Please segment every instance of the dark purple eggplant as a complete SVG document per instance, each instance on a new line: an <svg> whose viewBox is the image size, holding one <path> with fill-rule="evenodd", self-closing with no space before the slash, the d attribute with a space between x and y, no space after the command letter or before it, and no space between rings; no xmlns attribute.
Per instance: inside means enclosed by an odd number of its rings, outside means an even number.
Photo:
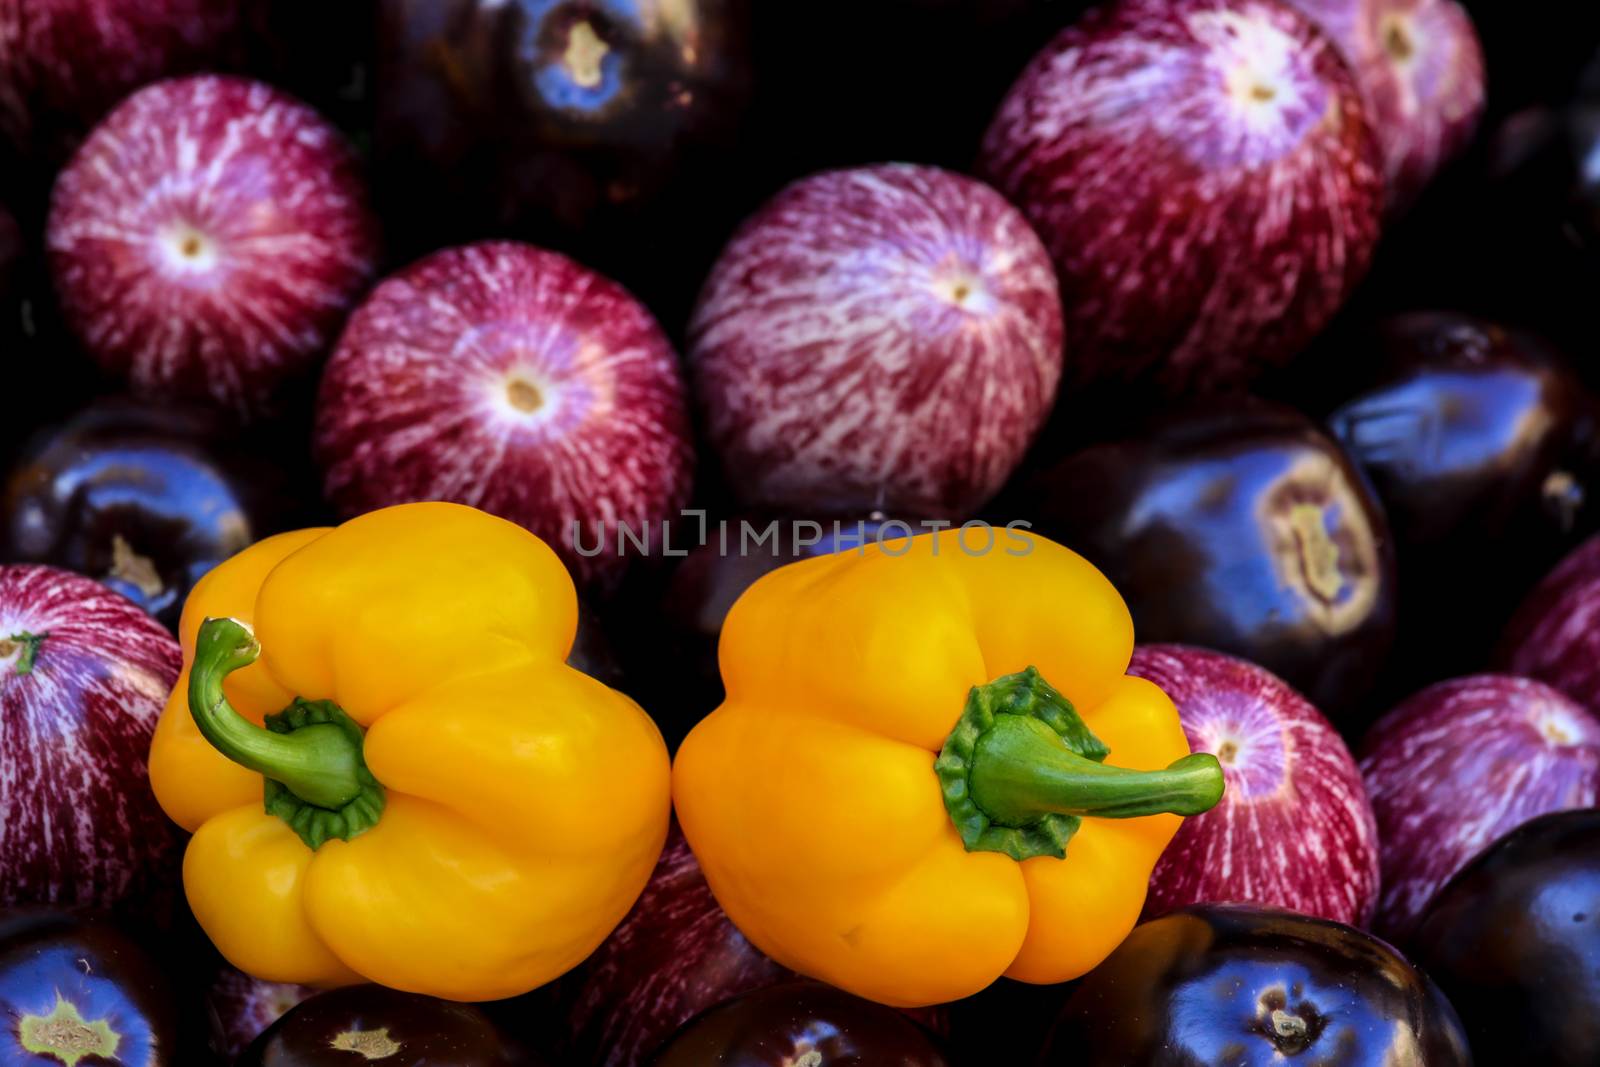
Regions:
<svg viewBox="0 0 1600 1067"><path fill-rule="evenodd" d="M0 559L56 564L99 579L174 629L189 589L205 572L280 526L292 510L273 473L225 440L215 419L204 413L154 407L119 399L107 399L89 407L64 424L39 435L9 477L0 504Z"/></svg>
<svg viewBox="0 0 1600 1067"><path fill-rule="evenodd" d="M236 1062L235 1067L343 1067L370 1062L393 1067L534 1067L540 1062L509 1041L477 1007L369 985L342 988L311 997L290 1010L258 1037Z"/></svg>
<svg viewBox="0 0 1600 1067"><path fill-rule="evenodd" d="M1081 552L1110 578L1128 601L1141 641L1199 645L1240 656L1266 667L1299 689L1337 722L1367 690L1393 642L1396 619L1393 547L1383 513L1362 475L1337 445L1305 417L1290 409L1247 398L1232 398L1167 413L1125 437L1081 449L1047 467L1011 503L1042 534Z"/></svg>
<svg viewBox="0 0 1600 1067"><path fill-rule="evenodd" d="M178 676L183 655L177 641L131 602L86 578L50 566L0 566L0 820L0 904L54 904L145 913L174 887L180 852L175 829L157 805L147 777L147 760L155 723Z"/></svg>
<svg viewBox="0 0 1600 1067"><path fill-rule="evenodd" d="M675 825L650 880L631 912L569 980L572 999L567 1015L571 1028L570 1057L575 1067L632 1067L642 1063L686 1020L734 996L793 979L793 974L758 952L734 926L716 902L692 852Z"/></svg>
<svg viewBox="0 0 1600 1067"><path fill-rule="evenodd" d="M1463 315L1416 312L1381 322L1376 343L1385 360L1372 385L1337 408L1328 420L1331 430L1371 479L1385 507L1404 564L1410 551L1420 564L1444 550L1453 557L1513 540L1522 555L1535 548L1547 567L1578 529L1592 527L1600 501L1600 408L1563 355L1536 337Z"/></svg>
<svg viewBox="0 0 1600 1067"><path fill-rule="evenodd" d="M1412 954L1445 991L1460 1012L1479 1064L1537 1064L1541 1067L1588 1067L1600 1061L1600 812L1592 808L1546 815L1523 824L1477 857L1438 893L1411 942Z"/></svg>
<svg viewBox="0 0 1600 1067"><path fill-rule="evenodd" d="M670 260L678 287L697 284L702 272L684 264L678 238L703 242L707 267L725 226L705 217L724 212L722 183L749 96L748 0L553 0L537 3L490 0L379 0L376 93L377 194L407 226L395 235L406 250L508 232L566 251L634 286L655 259ZM643 257L640 245L669 247L673 253Z"/></svg>
<svg viewBox="0 0 1600 1067"><path fill-rule="evenodd" d="M1137 927L1113 954L1080 982L1060 1013L1038 1067L1188 1067L1202 1063L1252 1067L1291 1063L1338 1064L1342 1067L1468 1067L1472 1062L1458 1018L1437 987L1390 946L1351 927L1290 912L1239 905L1203 905L1179 911Z"/></svg>
<svg viewBox="0 0 1600 1067"><path fill-rule="evenodd" d="M948 1067L949 1063L936 1040L902 1013L815 982L797 982L762 989L727 1002L687 1023L650 1062L657 1067L703 1067L712 1063L724 1067L877 1067Z"/></svg>
<svg viewBox="0 0 1600 1067"><path fill-rule="evenodd" d="M1400 616L1407 621L1394 662L1404 666L1406 691L1445 675L1479 669L1493 636L1524 590L1600 520L1600 406L1562 354L1538 338L1471 317L1445 313L1413 313L1382 321L1371 346L1379 362L1364 389L1332 412L1327 424L1377 488L1395 537L1401 586ZM1459 596L1463 574L1472 574L1472 596ZM1479 566L1491 554L1497 561L1493 569Z"/></svg>
<svg viewBox="0 0 1600 1067"><path fill-rule="evenodd" d="M81 1065L87 1067L168 1067L182 1063L177 1053L178 1018L167 981L150 957L135 943L109 924L54 911L21 910L0 913L0 1050L0 1062L9 1065Z"/></svg>

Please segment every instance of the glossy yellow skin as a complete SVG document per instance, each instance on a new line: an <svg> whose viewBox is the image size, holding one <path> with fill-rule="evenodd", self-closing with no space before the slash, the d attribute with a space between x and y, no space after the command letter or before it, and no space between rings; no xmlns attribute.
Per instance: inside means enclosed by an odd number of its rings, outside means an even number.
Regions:
<svg viewBox="0 0 1600 1067"><path fill-rule="evenodd" d="M149 768L157 797L170 817L194 833L184 860L184 884L194 914L225 958L259 979L320 985L367 981L456 1000L485 1000L519 994L559 976L588 955L622 918L645 884L664 843L671 806L668 751L653 721L631 700L564 664L577 626L576 592L557 556L537 538L511 523L453 504L415 504L378 511L334 529L288 533L256 544L200 581L186 605L180 631L187 664L155 732ZM225 691L236 710L256 723L298 697L332 700L366 728L365 759L388 793L382 820L363 835L310 850L282 820L263 811L263 779L224 758L201 737L187 706L188 669L200 623L213 615L252 623L263 650L260 661L227 677Z"/></svg>
<svg viewBox="0 0 1600 1067"><path fill-rule="evenodd" d="M991 552L969 556L953 530L795 563L763 577L733 606L724 626L719 654L727 701L693 730L675 758L673 795L680 823L720 904L751 942L786 966L873 1000L908 1007L955 1000L977 992L1002 975L1034 983L1057 983L1085 973L1108 955L1138 920L1152 867L1182 821L1172 814L1126 820L1085 819L1062 859L1040 857L1019 863L997 852L967 852L945 809L933 761L963 710L970 687L1034 666L1067 697L1111 752L1106 763L1139 770L1159 770L1190 752L1173 704L1155 685L1125 674L1133 648L1132 622L1120 595L1092 565L1058 544L1020 532L1000 533ZM976 552L984 540L974 530L967 541Z"/></svg>

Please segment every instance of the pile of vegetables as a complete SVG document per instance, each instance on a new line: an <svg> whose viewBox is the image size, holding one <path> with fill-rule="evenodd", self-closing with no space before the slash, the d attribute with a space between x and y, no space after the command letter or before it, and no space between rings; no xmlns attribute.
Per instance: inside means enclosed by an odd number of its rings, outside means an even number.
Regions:
<svg viewBox="0 0 1600 1067"><path fill-rule="evenodd" d="M320 10L291 0L0 0L0 1067L1059 1067L1595 1065L1600 1059L1600 380L1591 293L1600 281L1600 15L1514 16L1493 0L372 0Z"/></svg>

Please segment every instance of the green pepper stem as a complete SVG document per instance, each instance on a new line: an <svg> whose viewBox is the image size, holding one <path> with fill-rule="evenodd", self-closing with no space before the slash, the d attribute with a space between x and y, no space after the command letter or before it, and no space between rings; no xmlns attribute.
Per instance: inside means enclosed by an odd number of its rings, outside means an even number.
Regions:
<svg viewBox="0 0 1600 1067"><path fill-rule="evenodd" d="M1050 813L1098 818L1133 818L1165 813L1193 816L1211 809L1223 795L1223 772L1214 754L1198 753L1183 757L1162 770L1137 771L1095 762L1069 750L1055 732L1038 718L1002 713L977 741L969 779L972 798L994 823L1019 827Z"/></svg>
<svg viewBox="0 0 1600 1067"><path fill-rule="evenodd" d="M358 771L361 761L360 743L353 745L345 731L331 723L308 726L289 733L276 733L250 723L229 705L222 687L227 674L256 662L261 647L247 625L235 619L212 619L201 624L189 686L190 711L200 731L213 746L234 762L283 784L295 797L322 808L337 809L353 800L362 791Z"/></svg>
<svg viewBox="0 0 1600 1067"><path fill-rule="evenodd" d="M1221 766L1212 754L1190 754L1162 770L1142 771L1104 765L1110 750L1091 732L1070 702L1031 667L970 690L966 706L934 764L949 816L969 851L998 851L1020 861L1037 856L1062 857L1083 818L1134 818L1162 813L1189 816L1206 812L1220 800L1225 786Z"/></svg>

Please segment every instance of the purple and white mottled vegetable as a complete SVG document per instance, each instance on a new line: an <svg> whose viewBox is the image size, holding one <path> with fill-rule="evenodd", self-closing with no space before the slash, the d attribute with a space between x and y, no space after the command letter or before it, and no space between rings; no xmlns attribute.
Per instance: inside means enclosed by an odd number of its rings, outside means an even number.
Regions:
<svg viewBox="0 0 1600 1067"><path fill-rule="evenodd" d="M1151 645L1137 648L1128 671L1156 683L1173 700L1193 750L1216 753L1225 773L1226 791L1216 809L1185 821L1152 873L1145 914L1148 919L1189 904L1236 902L1275 906L1358 926L1370 920L1380 891L1377 826L1356 763L1333 725L1297 692L1265 669L1238 658L1187 646Z"/></svg>
<svg viewBox="0 0 1600 1067"><path fill-rule="evenodd" d="M1005 99L985 138L978 170L1024 210L1054 257L1066 303L1067 383L1151 379L1173 392L1234 384L1292 356L1326 324L1367 268L1378 234L1384 196L1381 153L1352 74L1330 41L1301 14L1273 0L1122 0L1097 9L1055 38L1028 66Z"/></svg>
<svg viewBox="0 0 1600 1067"><path fill-rule="evenodd" d="M382 282L352 318L322 381L315 441L328 495L348 516L401 502L439 500L469 504L520 524L546 540L585 586L612 586L639 550L619 550L619 525L660 548L660 524L686 505L691 484L693 457L685 388L676 356L652 315L619 285L560 255L515 242L487 242L436 253Z"/></svg>
<svg viewBox="0 0 1600 1067"><path fill-rule="evenodd" d="M1574 550L1537 585L1515 612L1503 636L1497 658L1498 666L1509 673L1535 678L1552 686L1600 715L1600 537L1594 537Z"/></svg>
<svg viewBox="0 0 1600 1067"><path fill-rule="evenodd" d="M265 1030L290 1010L318 992L311 987L257 980L225 964L218 969L207 995L207 1001L213 1018L214 1032L212 1041L215 1051L222 1054L230 1064Z"/></svg>
<svg viewBox="0 0 1600 1067"><path fill-rule="evenodd" d="M36 153L46 161L63 159L87 130L128 93L155 79L225 66L240 50L246 5L234 0L0 0L0 133L25 153Z"/></svg>
<svg viewBox="0 0 1600 1067"><path fill-rule="evenodd" d="M1469 144L1484 108L1486 92L1484 55L1470 16L1455 0L1289 0L1335 40L1354 70L1382 149L1388 179L1390 211L1401 209L1413 201L1440 168Z"/></svg>
<svg viewBox="0 0 1600 1067"><path fill-rule="evenodd" d="M633 1067L644 1062L681 1025L691 1017L737 995L792 979L794 974L766 957L745 939L716 902L692 852L675 825L649 883L627 917L574 975L570 1019L573 1063L587 1067Z"/></svg>
<svg viewBox="0 0 1600 1067"><path fill-rule="evenodd" d="M139 902L175 883L178 852L176 834L156 803L147 778L147 755L156 721L182 666L180 646L159 623L126 599L88 578L41 565L0 566L0 905L54 904L105 909Z"/></svg>
<svg viewBox="0 0 1600 1067"><path fill-rule="evenodd" d="M857 514L877 509L905 516L963 517L988 500L1011 473L1050 410L1062 368L1062 321L1057 282L1046 251L1021 214L992 189L971 179L926 166L885 165L819 174L788 186L743 224L724 251L704 288L690 325L691 367L708 434L736 491L747 503L815 514Z"/></svg>
<svg viewBox="0 0 1600 1067"><path fill-rule="evenodd" d="M68 321L93 357L144 396L202 400L246 414L259 413L284 381L306 371L328 349L346 313L374 272L377 237L354 154L338 132L307 107L264 84L229 77L201 76L153 84L124 101L91 135L55 184L47 235L52 270Z"/></svg>
<svg viewBox="0 0 1600 1067"><path fill-rule="evenodd" d="M1379 721L1365 736L1360 747L1360 765L1379 828L1382 891L1374 929L1397 944L1407 940L1438 890L1475 855L1523 822L1548 812L1591 806L1600 798L1600 720L1556 690L1536 681L1504 675L1481 675L1438 683L1408 699Z"/></svg>

